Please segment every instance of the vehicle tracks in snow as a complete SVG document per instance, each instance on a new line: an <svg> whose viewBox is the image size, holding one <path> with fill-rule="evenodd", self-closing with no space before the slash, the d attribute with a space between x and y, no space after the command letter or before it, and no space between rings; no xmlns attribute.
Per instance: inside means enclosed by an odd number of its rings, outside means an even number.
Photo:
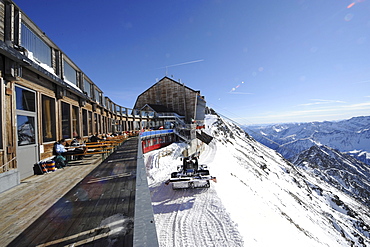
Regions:
<svg viewBox="0 0 370 247"><path fill-rule="evenodd" d="M161 247L176 247L197 246L201 247L208 246L243 246L243 240L237 229L235 224L231 219L229 215L226 211L212 186L208 189L196 189L172 190L171 186L166 186L162 184L151 184L153 208L154 212L159 243Z"/></svg>

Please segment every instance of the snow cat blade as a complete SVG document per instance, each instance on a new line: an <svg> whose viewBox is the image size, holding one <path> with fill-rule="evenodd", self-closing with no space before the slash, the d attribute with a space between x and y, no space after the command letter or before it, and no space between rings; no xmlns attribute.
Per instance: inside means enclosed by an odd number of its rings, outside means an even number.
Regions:
<svg viewBox="0 0 370 247"><path fill-rule="evenodd" d="M176 182L172 183L172 189L176 190L179 189L187 189L192 188L191 182Z"/></svg>
<svg viewBox="0 0 370 247"><path fill-rule="evenodd" d="M203 188L209 188L210 186L209 180L193 180L195 181L183 182L178 182L172 183L172 187L174 190L179 189L186 189Z"/></svg>
<svg viewBox="0 0 370 247"><path fill-rule="evenodd" d="M175 189L180 189L199 188L209 188L210 186L210 180L216 182L216 177L206 176L208 177L185 177L173 178L169 179L164 183L167 185L171 183L172 183L172 188Z"/></svg>

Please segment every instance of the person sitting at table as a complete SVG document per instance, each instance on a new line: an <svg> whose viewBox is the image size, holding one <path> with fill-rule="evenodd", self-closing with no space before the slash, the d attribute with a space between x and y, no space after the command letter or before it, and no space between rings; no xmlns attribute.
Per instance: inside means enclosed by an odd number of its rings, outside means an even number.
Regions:
<svg viewBox="0 0 370 247"><path fill-rule="evenodd" d="M77 148L73 148L68 150L66 148L66 140L63 138L55 144L54 149L56 150L54 150L57 155L61 155L64 156L69 155L80 154L84 153L84 149Z"/></svg>
<svg viewBox="0 0 370 247"><path fill-rule="evenodd" d="M81 137L80 136L76 136L72 141L70 145L70 147L79 147L77 148L71 149L67 151L74 151L76 153L84 153L84 148L85 150L84 144ZM78 159L82 159L84 156L85 155L80 155L79 154Z"/></svg>
<svg viewBox="0 0 370 247"><path fill-rule="evenodd" d="M70 146L79 146L83 145L82 139L81 137L77 135L71 142Z"/></svg>
<svg viewBox="0 0 370 247"><path fill-rule="evenodd" d="M90 139L90 142L97 142L101 140L102 140L102 139L98 137L98 134L94 134L96 135L92 135L89 139Z"/></svg>

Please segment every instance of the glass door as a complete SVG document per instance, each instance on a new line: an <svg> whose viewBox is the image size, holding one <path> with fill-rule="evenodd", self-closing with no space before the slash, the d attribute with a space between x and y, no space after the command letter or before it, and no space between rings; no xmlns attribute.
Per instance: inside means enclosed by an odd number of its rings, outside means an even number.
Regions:
<svg viewBox="0 0 370 247"><path fill-rule="evenodd" d="M16 115L17 137L17 166L20 173L20 178L23 179L33 175L33 165L38 162L37 128L36 93L33 91L20 86L15 86L16 106Z"/></svg>

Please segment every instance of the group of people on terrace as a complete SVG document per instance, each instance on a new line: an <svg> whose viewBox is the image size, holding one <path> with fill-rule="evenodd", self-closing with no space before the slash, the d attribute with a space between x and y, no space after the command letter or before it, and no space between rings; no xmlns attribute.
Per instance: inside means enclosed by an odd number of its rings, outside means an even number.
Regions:
<svg viewBox="0 0 370 247"><path fill-rule="evenodd" d="M82 154L84 153L86 148L87 148L84 144L81 137L79 136L77 136L72 140L70 145L68 145L67 141L63 138L54 144L54 155L60 155L64 156L71 155ZM82 159L83 157L84 156L79 156L78 159Z"/></svg>
<svg viewBox="0 0 370 247"><path fill-rule="evenodd" d="M77 137L74 137L70 144L68 144L65 138L63 138L54 144L53 154L56 155L69 156L73 156L73 155L77 156L77 159L82 159L83 155L82 154L86 153L86 141L82 141L84 140L79 136L75 136ZM105 134L101 135L101 137L97 134L90 136L88 140L88 143L92 143L97 142L104 140L106 140L110 138L123 135L126 137L128 134L125 132L121 132L119 133Z"/></svg>

